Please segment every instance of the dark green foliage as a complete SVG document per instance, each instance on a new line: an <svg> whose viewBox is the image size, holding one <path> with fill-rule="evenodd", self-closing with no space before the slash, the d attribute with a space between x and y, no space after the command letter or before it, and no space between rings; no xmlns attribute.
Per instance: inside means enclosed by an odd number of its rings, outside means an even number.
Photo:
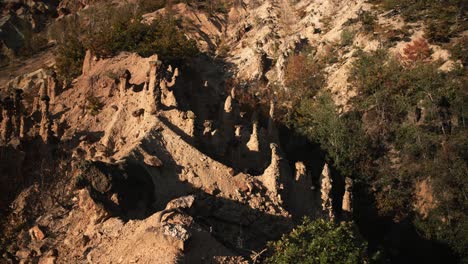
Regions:
<svg viewBox="0 0 468 264"><path fill-rule="evenodd" d="M363 132L360 126L360 122L356 122L340 117L330 94L326 92L315 98L303 98L296 110L292 119L294 129L306 136L314 142L320 143L322 148L327 152L329 161L333 163L334 166L339 168L343 174L351 175L355 169L356 163L360 160L365 160L366 146L365 137L362 136Z"/></svg>
<svg viewBox="0 0 468 264"><path fill-rule="evenodd" d="M264 263L317 263L324 264L328 263L332 264L349 263L368 263L368 259L366 253L367 245L360 236L352 223L344 222L338 225L328 221L322 220L311 221L305 218L302 224L298 226L289 234L283 236L281 240L269 243L269 249L273 254Z"/></svg>
<svg viewBox="0 0 468 264"><path fill-rule="evenodd" d="M413 192L415 183L421 180L431 178L433 191L438 204L437 209L432 211L428 219L417 218L424 233L431 237L447 242L461 254L465 254L468 237L459 232L467 225L468 200L467 155L468 143L466 126L468 94L465 88L466 76L463 70L457 69L448 73L439 72L437 63L420 63L409 68L405 68L394 59L387 57L383 50L372 54L361 54L352 71L353 81L361 93L354 103L358 111L373 117L366 118L367 136L374 142L382 142L385 155L379 162L379 171L373 185L378 187L377 204L381 213L392 215L398 219L412 214L415 196ZM396 154L391 154L392 150L397 150ZM393 165L397 165L397 171ZM465 245L464 249L459 246Z"/></svg>
<svg viewBox="0 0 468 264"><path fill-rule="evenodd" d="M76 77L80 75L82 70L82 66L85 54L85 49L83 45L76 35L70 34L65 39L63 43L59 43L56 55L56 65L58 72L59 76L65 79L71 79Z"/></svg>
<svg viewBox="0 0 468 264"><path fill-rule="evenodd" d="M85 23L76 22L67 26L67 30L74 33L62 38L63 40L59 46L57 57L57 65L60 75L66 78L74 78L80 74L85 51L89 49L94 52L97 56L106 57L113 56L123 51L135 52L144 57L150 56L154 54L158 54L159 58L167 62L173 62L180 63L184 62L197 54L198 50L195 41L188 39L179 28L176 20L169 16L156 18L150 25L141 23L141 10L136 6L129 4L118 7L108 4L89 9L83 14L87 18Z"/></svg>
<svg viewBox="0 0 468 264"><path fill-rule="evenodd" d="M340 45L344 47L345 46L351 46L353 43L355 36L356 33L353 31L348 29L344 29L341 34L341 41Z"/></svg>
<svg viewBox="0 0 468 264"><path fill-rule="evenodd" d="M460 60L465 68L468 66L468 36L464 36L459 39L456 40L451 44L450 49L451 56L453 60Z"/></svg>
<svg viewBox="0 0 468 264"><path fill-rule="evenodd" d="M197 54L198 52L195 41L187 39L183 33L178 28L177 22L174 18L169 16L156 18L150 26L140 22L141 18L137 9L130 5L118 8L110 8L103 11L92 12L91 25L85 34L84 41L86 47L90 49L96 54L102 56L112 56L119 52L124 51L136 52L142 56L149 56L153 54L157 54L164 60L172 60L183 61Z"/></svg>
<svg viewBox="0 0 468 264"><path fill-rule="evenodd" d="M466 1L462 0L447 0L443 1L435 0L373 0L370 2L381 4L386 10L395 9L401 12L401 13L408 21L412 22L420 20L424 20L427 25L427 37L431 40L437 42L448 42L450 38L467 29L467 23L465 14L466 10Z"/></svg>
<svg viewBox="0 0 468 264"><path fill-rule="evenodd" d="M336 168L344 175L356 175L358 180L365 181L376 189L376 204L381 214L400 219L413 215L414 193L415 183L430 177L439 206L425 219L417 217L418 226L428 237L447 242L460 254L465 253L468 239L464 231L468 220L466 216L468 209L467 153L466 125L467 93L463 85L467 81L462 69L446 73L438 71L439 64L417 62L409 67L405 67L381 49L373 53L359 53L350 75L352 81L359 93L352 103L353 111L340 115L329 94L324 93L316 98L304 97L297 107L292 121L295 129L321 145Z"/></svg>
<svg viewBox="0 0 468 264"><path fill-rule="evenodd" d="M293 121L296 129L314 141L320 143L335 167L344 175L353 175L359 181L363 181L373 187L376 204L379 214L391 217L397 221L409 218L414 219L423 235L449 244L459 254L466 259L468 237L466 233L468 205L468 171L467 167L468 153L468 141L466 125L468 104L468 92L466 88L466 74L464 69L456 69L449 72L438 71L440 64L420 61L410 65L401 63L382 50L370 53L360 52L351 71L351 82L359 92L352 102L352 111L340 115L329 95L324 94L314 99L304 98L296 109L296 115ZM414 204L417 199L415 189L417 183L430 178L432 193L436 201L427 218L415 212Z"/></svg>

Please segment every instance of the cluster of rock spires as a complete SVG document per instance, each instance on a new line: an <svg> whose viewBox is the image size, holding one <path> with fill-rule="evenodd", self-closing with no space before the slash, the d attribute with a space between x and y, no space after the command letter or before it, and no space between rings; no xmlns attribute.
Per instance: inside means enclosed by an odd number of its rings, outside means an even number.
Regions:
<svg viewBox="0 0 468 264"><path fill-rule="evenodd" d="M259 128L258 113L253 113L250 121L244 119L245 113L240 113L240 104L237 100L235 87L227 96L221 107L218 121L210 120L199 121L203 126L199 143L206 144L215 156L228 156L236 168L265 168L262 174L258 176L264 186L273 196L277 197L282 201L281 195L293 195L294 186L301 186L306 192L317 193L310 174L307 173L305 165L300 162L296 162L296 174L295 179L288 163L281 154L278 133L275 123L275 104L271 100L266 129ZM135 91L135 84L130 84L131 74L129 70L123 70L119 77L119 94L124 103L127 96L142 96L143 107L133 111L133 116L161 116L161 111L172 109L177 110L178 102L174 92L177 88L176 83L179 72L177 68L173 70L171 66L163 69L162 62L157 59L149 62L146 80L141 91L133 95L128 93L129 90ZM342 211L348 213L352 213L352 180L347 177L343 200L341 209L333 208L332 185L333 181L327 164L325 164L320 179L321 204L325 216L331 220L335 219L335 211ZM186 128L184 131L188 137L188 140L193 141L196 135L196 116L191 110L175 116L170 116L170 122ZM161 166L161 162L149 162L150 156L144 153L146 164L157 164L156 168ZM88 51L84 64L92 65L90 53ZM118 118L120 110L126 109L124 104L120 104L118 112L113 115ZM302 201L306 204L318 203L317 199L313 197L314 201ZM103 140L105 147L109 149L108 140ZM84 67L83 72L90 71ZM217 128L213 127L216 122ZM109 126L110 130L114 126ZM310 197L318 196L314 194Z"/></svg>
<svg viewBox="0 0 468 264"><path fill-rule="evenodd" d="M55 72L52 72L47 78L46 82L42 82L39 88L39 92L32 103L31 111L28 115L27 110L23 102L23 90L18 88L14 89L10 96L4 98L0 105L0 110L2 111L1 124L1 142L5 145L12 141L19 142L17 141L26 138L34 138L39 135L45 143L48 143L53 135L58 136L59 131L58 124L53 122L49 109L50 103L54 103L56 95L60 92L61 88L57 79Z"/></svg>
<svg viewBox="0 0 468 264"><path fill-rule="evenodd" d="M88 51L83 66L83 74L73 85L91 90L90 84L110 91L101 93L105 102L102 112L93 117L85 112L83 116L70 115L54 121L52 117L57 114L57 108L82 115L85 109L77 102L69 101L67 107L61 105L66 96L86 93L60 85L54 72L49 73L30 105L31 113L26 115L26 107L22 102L22 91L18 89L2 102L2 145L13 145L15 137L23 141L39 137L46 145L64 144L75 132L64 125L77 126L91 122L104 131L100 138L91 141L89 136L81 136L78 143L71 149L73 166L87 159L96 165L91 173L85 173L80 169L73 173L82 177L91 185L76 192L76 211L63 221L74 226L69 232L61 233L45 218L40 219L30 232L32 241L47 240L47 232L57 232L61 234L56 243L59 252L68 252L85 245L82 252L88 260L106 258L103 250L106 246L118 248L123 242L112 235L103 246L99 244L101 234L112 232L131 234L140 239L150 230L158 236L169 237L177 250L185 254L191 254L190 248L207 239L223 254L234 255L219 240L232 244L235 249L256 248L265 242L257 236L270 240L291 228L291 212L296 216L320 214L332 220L339 220L352 211L352 180L346 179L342 208L334 208L332 189L341 187L333 185L333 178L325 163L319 185L315 184L304 163L297 161L293 169L283 155L275 121L275 103L271 102L266 128L261 128L257 112L248 117L240 111L241 106L236 95L236 90L232 89L220 107L218 120L199 120L192 110L179 110L184 100L177 97L179 70L165 65L154 56L148 59L127 55L114 59L96 59ZM104 80L101 73L112 67L112 61L122 65L116 79ZM135 226L133 222L115 223L115 214L130 218L133 214L144 219ZM84 229L86 238L80 238L63 246L60 241L76 237L76 231ZM141 190L121 189L129 185L128 181L139 181ZM57 260L57 252L49 252L40 258ZM17 251L18 258L25 260L32 257L21 250ZM198 218L208 219L209 227L198 224ZM203 195L189 195L193 188L202 191ZM144 197L137 201L124 200L135 195ZM248 173L250 168L260 168L260 172L255 174ZM107 229L110 223L119 226L117 231ZM229 165L218 162L216 158L232 161ZM204 146L208 153L201 153L196 146ZM40 226L48 226L48 231L44 233ZM152 212L150 217L144 212ZM133 190L139 194L130 194Z"/></svg>

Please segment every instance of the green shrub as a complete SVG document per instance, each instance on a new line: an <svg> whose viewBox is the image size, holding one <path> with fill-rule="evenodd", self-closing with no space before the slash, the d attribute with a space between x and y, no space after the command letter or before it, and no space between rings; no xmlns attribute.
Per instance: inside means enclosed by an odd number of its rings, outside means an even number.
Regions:
<svg viewBox="0 0 468 264"><path fill-rule="evenodd" d="M95 116L99 114L102 109L104 105L97 97L93 96L89 96L87 99L87 105L86 107L89 113L93 116Z"/></svg>
<svg viewBox="0 0 468 264"><path fill-rule="evenodd" d="M269 243L269 250L273 253L264 263L306 263L310 264L317 263L324 264L328 263L332 264L349 263L368 263L368 258L366 254L367 244L360 236L353 224L348 222L344 222L338 225L328 221L322 220L311 221L305 218L302 224L298 226L289 234L284 236L278 241Z"/></svg>
<svg viewBox="0 0 468 264"><path fill-rule="evenodd" d="M85 54L85 48L80 40L77 35L73 34L69 34L62 43L59 43L58 48L56 54L56 64L58 75L62 78L70 80L80 75L82 71L82 67Z"/></svg>
<svg viewBox="0 0 468 264"><path fill-rule="evenodd" d="M344 29L341 34L341 37L340 41L341 46L351 46L353 43L355 36L356 33L355 32L348 29Z"/></svg>

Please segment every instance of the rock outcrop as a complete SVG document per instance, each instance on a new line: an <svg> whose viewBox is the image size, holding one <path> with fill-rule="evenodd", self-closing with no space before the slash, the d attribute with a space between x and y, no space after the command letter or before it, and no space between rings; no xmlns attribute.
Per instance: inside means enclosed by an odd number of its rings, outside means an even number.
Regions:
<svg viewBox="0 0 468 264"><path fill-rule="evenodd" d="M333 180L330 174L330 170L329 169L328 164L325 164L322 171L320 178L321 193L322 205L322 209L326 217L330 219L330 220L334 220L335 218L335 214L333 206L333 202L332 189Z"/></svg>
<svg viewBox="0 0 468 264"><path fill-rule="evenodd" d="M342 205L342 212L347 215L347 218L351 218L349 217L352 216L353 208L353 193L352 195L353 187L353 180L350 178L346 177L345 180L345 192L343 196Z"/></svg>

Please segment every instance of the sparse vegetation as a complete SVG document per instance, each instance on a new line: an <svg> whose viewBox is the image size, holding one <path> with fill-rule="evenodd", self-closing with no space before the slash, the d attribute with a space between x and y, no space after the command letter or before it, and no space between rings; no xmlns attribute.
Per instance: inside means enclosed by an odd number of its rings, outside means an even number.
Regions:
<svg viewBox="0 0 468 264"><path fill-rule="evenodd" d="M373 33L377 24L376 22L377 18L375 14L374 14L370 11L363 11L359 14L358 21L361 22L363 27L366 32Z"/></svg>
<svg viewBox="0 0 468 264"><path fill-rule="evenodd" d="M341 38L340 42L341 46L348 46L352 45L355 37L356 32L353 31L349 29L344 29L341 34Z"/></svg>
<svg viewBox="0 0 468 264"><path fill-rule="evenodd" d="M102 109L104 105L100 100L100 99L94 96L89 96L87 99L87 105L86 107L90 115L95 116L99 114Z"/></svg>
<svg viewBox="0 0 468 264"><path fill-rule="evenodd" d="M295 99L297 99L306 94L313 96L320 89L323 82L323 79L317 67L317 64L313 62L311 57L307 56L307 54L296 54L290 56L287 61L286 65L285 74L285 83L288 88L292 89L291 93L292 93L294 97L299 97Z"/></svg>
<svg viewBox="0 0 468 264"><path fill-rule="evenodd" d="M407 63L411 64L425 62L429 62L432 51L427 42L424 38L414 40L412 43L407 44L403 51L403 53L401 59Z"/></svg>
<svg viewBox="0 0 468 264"><path fill-rule="evenodd" d="M466 3L462 0L433 1L421 0L374 0L370 2L380 4L385 10L396 10L400 12L407 21L412 22L422 20L427 24L427 36L431 41L438 42L448 42L453 37L467 29L468 24L464 18L466 10Z"/></svg>

